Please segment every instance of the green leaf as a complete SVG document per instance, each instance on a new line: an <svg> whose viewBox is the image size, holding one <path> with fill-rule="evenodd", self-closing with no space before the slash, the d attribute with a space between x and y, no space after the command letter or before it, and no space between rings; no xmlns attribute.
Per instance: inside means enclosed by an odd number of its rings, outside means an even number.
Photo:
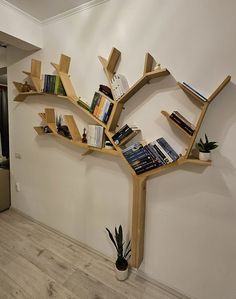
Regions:
<svg viewBox="0 0 236 299"><path fill-rule="evenodd" d="M106 228L107 231L111 240L115 247L118 252L118 248L116 243L115 242L114 238L112 234L108 228Z"/></svg>
<svg viewBox="0 0 236 299"><path fill-rule="evenodd" d="M125 256L127 256L127 252L129 249L131 243L131 239L127 244L125 248L124 255Z"/></svg>
<svg viewBox="0 0 236 299"><path fill-rule="evenodd" d="M208 138L206 134L205 133L205 138L207 144L208 142Z"/></svg>

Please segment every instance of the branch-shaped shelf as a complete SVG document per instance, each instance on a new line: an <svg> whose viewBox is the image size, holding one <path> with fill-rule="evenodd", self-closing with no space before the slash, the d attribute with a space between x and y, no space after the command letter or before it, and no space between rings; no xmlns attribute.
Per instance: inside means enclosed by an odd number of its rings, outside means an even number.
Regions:
<svg viewBox="0 0 236 299"><path fill-rule="evenodd" d="M70 139L58 133L55 121L55 113L54 109L49 108L45 108L45 113L39 113L39 115L45 124L51 131L51 133L45 133L44 128L43 126L38 127L34 127L34 128L38 135L51 135L60 138L65 141L73 144L79 146L77 147L83 148L90 151L94 151L115 156L119 156L119 153L114 149L98 148L90 146L87 144L82 142L80 133L78 129L74 119L72 115L65 115L64 118L67 125L69 129L72 139Z"/></svg>
<svg viewBox="0 0 236 299"><path fill-rule="evenodd" d="M60 78L67 96L57 95L61 99L66 100L74 105L92 120L104 128L105 134L112 144L115 149L96 148L88 145L82 142L80 133L72 115L65 116L65 120L71 136L71 139L63 136L58 133L55 121L55 113L54 109L45 109L45 113L39 114L46 126L48 126L50 133L45 133L45 128L42 126L34 128L39 136L46 134L54 136L85 149L84 155L90 154L91 152L95 151L115 156L119 156L126 166L133 179L133 198L132 221L132 265L138 269L143 259L144 245L145 202L146 200L146 180L152 176L158 175L165 171L175 169L180 166L186 164L205 166L211 165L211 161L202 161L192 158L191 153L199 130L208 107L212 101L229 82L231 77L227 76L219 86L208 99L202 98L199 94L182 83L178 83L179 86L188 96L199 104L201 112L192 135L189 134L171 119L168 112L162 110L162 113L172 125L176 126L179 130L185 134L188 143L187 150L179 159L171 163L163 165L138 175L135 172L124 156L121 148L134 137L138 134L138 130L122 140L119 145L115 144L112 138L116 132L116 128L125 103L145 85L152 79L166 76L170 73L166 68L162 68L158 64L154 69L155 61L154 59L148 52L145 57L144 68L143 73L138 81L127 90L125 94L115 101L108 121L106 124L97 118L89 111L77 103L80 98L77 96L69 75L69 70L71 58L65 55L61 55L59 64L51 63ZM14 82L19 93L14 100L19 102L24 101L27 96L44 96L49 94L42 92L41 69L41 62L32 59L31 72L23 72L31 78L33 86L33 90L29 92L21 92L22 83ZM122 53L118 49L113 48L107 60L99 55L99 59L102 65L114 98L114 91L112 87L111 81L115 73Z"/></svg>

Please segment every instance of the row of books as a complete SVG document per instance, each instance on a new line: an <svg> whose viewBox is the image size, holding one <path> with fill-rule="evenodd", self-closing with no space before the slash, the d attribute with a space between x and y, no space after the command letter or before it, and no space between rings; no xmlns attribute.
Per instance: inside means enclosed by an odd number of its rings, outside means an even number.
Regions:
<svg viewBox="0 0 236 299"><path fill-rule="evenodd" d="M90 112L97 118L102 121L102 122L107 123L113 107L113 103L112 103L111 99L110 99L104 95L98 92L95 92L90 108Z"/></svg>
<svg viewBox="0 0 236 299"><path fill-rule="evenodd" d="M136 174L140 174L152 169L171 163L177 160L179 156L165 139L162 137L148 144L144 145L140 142L136 142L122 151L124 156L133 169L135 170Z"/></svg>
<svg viewBox="0 0 236 299"><path fill-rule="evenodd" d="M192 136L195 130L195 126L191 123L181 114L177 111L173 111L171 115L170 116L171 119L175 122L190 135Z"/></svg>
<svg viewBox="0 0 236 299"><path fill-rule="evenodd" d="M202 95L202 94L197 91L191 86L185 82L183 82L184 87L186 87L188 89L199 98L204 102L207 102L207 98Z"/></svg>
<svg viewBox="0 0 236 299"><path fill-rule="evenodd" d="M114 140L114 143L118 145L119 144L123 142L126 137L130 136L133 132L138 131L138 128L136 127L129 127L126 123L121 129L112 136L113 142Z"/></svg>
<svg viewBox="0 0 236 299"><path fill-rule="evenodd" d="M65 96L66 94L66 93L60 78L58 75L50 75L46 74L42 76L43 85L42 83L43 88L43 92L52 94L61 95Z"/></svg>
<svg viewBox="0 0 236 299"><path fill-rule="evenodd" d="M128 91L129 87L127 79L123 75L119 74L115 74L112 79L111 81L111 85L115 99L116 100L118 100L120 98Z"/></svg>

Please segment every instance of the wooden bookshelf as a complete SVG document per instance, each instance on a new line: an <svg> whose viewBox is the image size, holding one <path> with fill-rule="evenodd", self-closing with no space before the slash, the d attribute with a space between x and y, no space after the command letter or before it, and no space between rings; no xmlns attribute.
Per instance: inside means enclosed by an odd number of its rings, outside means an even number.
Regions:
<svg viewBox="0 0 236 299"><path fill-rule="evenodd" d="M142 262L144 251L145 217L146 193L146 182L148 178L169 171L176 169L182 165L187 164L206 167L211 165L211 161L201 161L191 156L192 149L195 143L196 138L209 105L230 81L231 77L227 76L206 101L204 101L189 89L185 87L181 82L177 84L192 100L198 104L201 111L200 115L197 121L195 130L193 136L189 134L170 118L168 112L162 110L162 114L174 125L188 137L187 142L187 152L176 161L145 172L139 175L136 174L134 170L124 157L121 147L131 140L139 131L135 132L126 138L117 146L112 139L125 104L129 100L144 86L151 80L169 75L169 71L165 68L160 67L156 62L150 53L146 53L144 63L143 72L141 76L129 89L122 97L114 101L113 108L107 124L105 124L76 102L81 98L76 93L71 80L69 73L71 58L63 54L61 55L59 63L51 63L62 82L64 88L66 92L66 96L48 94L42 92L41 71L41 62L33 59L31 62L31 72L23 72L30 78L33 85L33 90L29 92L21 92L22 83L14 82L14 84L19 93L14 100L18 102L23 102L28 96L57 96L58 99L67 101L75 106L85 115L91 120L97 124L102 126L107 137L113 145L115 149L98 148L92 147L85 143L82 143L81 135L72 115L66 115L65 120L70 132L72 139L63 136L58 134L55 119L55 110L47 108L44 113L38 113L44 123L51 129L52 133L45 133L43 126L33 127L38 135L47 135L54 136L65 142L75 145L86 151L81 155L86 155L97 152L114 156L119 157L124 164L131 175L133 180L132 230L132 259L131 263L133 267L138 268ZM98 56L107 78L108 83L114 97L114 93L110 82L117 70L121 56L121 52L117 48L112 48L108 59Z"/></svg>

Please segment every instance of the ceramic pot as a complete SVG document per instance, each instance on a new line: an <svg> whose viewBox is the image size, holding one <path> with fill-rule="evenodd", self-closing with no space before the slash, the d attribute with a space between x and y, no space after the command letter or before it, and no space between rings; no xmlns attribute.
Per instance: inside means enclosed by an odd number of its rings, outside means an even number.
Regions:
<svg viewBox="0 0 236 299"><path fill-rule="evenodd" d="M122 281L126 280L128 276L128 267L126 270L122 271L118 270L115 266L115 272L117 280Z"/></svg>
<svg viewBox="0 0 236 299"><path fill-rule="evenodd" d="M207 161L210 160L210 153L203 152L199 152L199 160L203 161Z"/></svg>

